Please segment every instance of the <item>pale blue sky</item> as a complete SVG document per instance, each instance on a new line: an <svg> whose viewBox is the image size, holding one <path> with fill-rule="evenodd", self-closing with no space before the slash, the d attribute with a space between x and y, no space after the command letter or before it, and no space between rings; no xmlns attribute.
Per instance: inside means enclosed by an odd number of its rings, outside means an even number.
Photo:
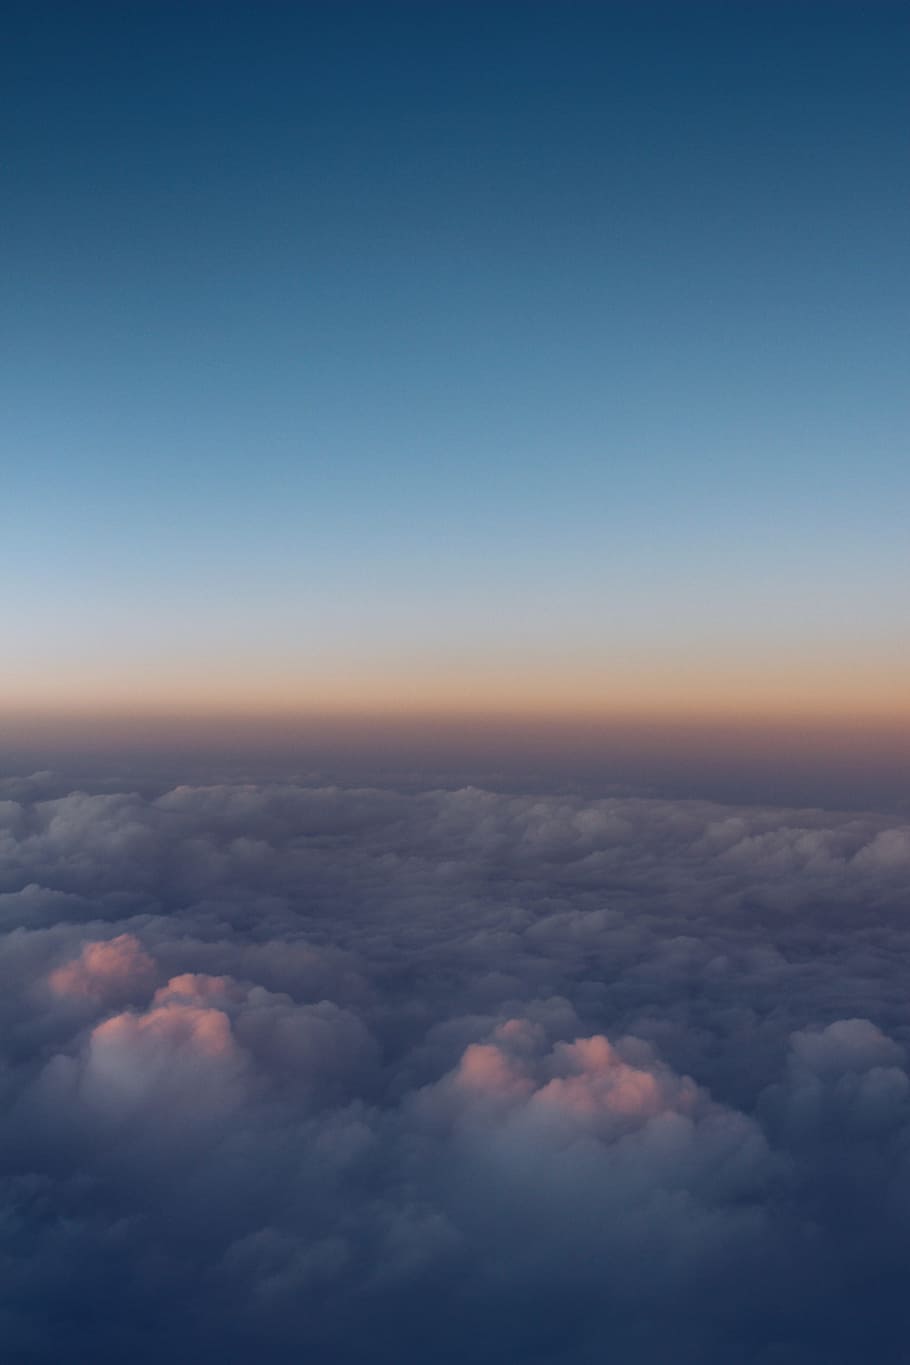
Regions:
<svg viewBox="0 0 910 1365"><path fill-rule="evenodd" d="M590 661L614 651L833 648L898 654L906 642L908 265L906 14L898 5L109 5L15 7L2 77L13 119L2 235L6 285L2 321L6 445L2 531L6 642L17 676L50 669L77 680L193 659L216 668L239 646L264 674L306 669L307 659L422 660L429 669L481 655L504 669L551 651Z"/></svg>

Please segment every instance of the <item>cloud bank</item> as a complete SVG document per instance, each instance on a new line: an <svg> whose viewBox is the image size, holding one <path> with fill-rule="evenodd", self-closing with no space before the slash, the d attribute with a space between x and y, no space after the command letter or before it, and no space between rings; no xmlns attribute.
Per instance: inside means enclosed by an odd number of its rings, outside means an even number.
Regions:
<svg viewBox="0 0 910 1365"><path fill-rule="evenodd" d="M910 828L895 817L638 798L243 785L174 788L159 795L61 790L48 776L6 782L0 792L0 1265L0 1334L11 1362L200 1360L443 1361L791 1365L905 1361L908 1320L903 1278L910 1219L910 1095L907 900Z"/></svg>

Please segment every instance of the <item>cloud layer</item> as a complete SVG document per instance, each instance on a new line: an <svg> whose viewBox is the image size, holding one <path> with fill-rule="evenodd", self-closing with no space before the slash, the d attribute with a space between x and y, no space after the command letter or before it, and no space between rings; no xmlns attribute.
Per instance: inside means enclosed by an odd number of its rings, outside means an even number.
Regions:
<svg viewBox="0 0 910 1365"><path fill-rule="evenodd" d="M242 785L173 788L160 796L59 790L48 776L7 783L0 806L0 1086L0 1334L15 1362L205 1360L531 1361L773 1365L906 1360L905 1248L910 1228L910 1011L907 1007L909 827L888 816L633 798Z"/></svg>

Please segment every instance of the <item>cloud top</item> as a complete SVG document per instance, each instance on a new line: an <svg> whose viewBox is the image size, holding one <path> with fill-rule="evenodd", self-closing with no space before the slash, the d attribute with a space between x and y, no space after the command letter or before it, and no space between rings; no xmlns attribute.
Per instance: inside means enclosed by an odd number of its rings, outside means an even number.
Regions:
<svg viewBox="0 0 910 1365"><path fill-rule="evenodd" d="M0 1007L4 1117L0 1124L0 1247L7 1272L2 1324L13 1358L45 1365L74 1354L104 1362L195 1356L289 1362L306 1353L343 1365L362 1359L536 1361L772 1365L846 1365L861 1357L849 1307L863 1294L867 1358L898 1362L903 1346L902 1248L910 1231L910 1021L906 1008L906 826L886 815L548 794L243 785L175 788L158 795L57 791L47 774L0 806Z"/></svg>

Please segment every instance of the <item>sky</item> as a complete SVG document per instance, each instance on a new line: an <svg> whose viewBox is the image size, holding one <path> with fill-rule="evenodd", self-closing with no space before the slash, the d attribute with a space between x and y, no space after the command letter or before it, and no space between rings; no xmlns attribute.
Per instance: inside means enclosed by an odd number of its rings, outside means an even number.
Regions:
<svg viewBox="0 0 910 1365"><path fill-rule="evenodd" d="M4 1365L301 1365L907 1365L910 1220L910 636L908 632L908 6L857 2L564 2L0 1L0 261L0 1335Z"/></svg>
<svg viewBox="0 0 910 1365"><path fill-rule="evenodd" d="M3 589L2 735L55 734L112 716L140 736L147 719L284 718L543 718L569 726L629 717L664 723L867 724L897 734L907 722L910 666L906 612L908 269L906 7L886 3L254 4L5 4L3 8L4 212L2 216L4 429L0 554Z"/></svg>

